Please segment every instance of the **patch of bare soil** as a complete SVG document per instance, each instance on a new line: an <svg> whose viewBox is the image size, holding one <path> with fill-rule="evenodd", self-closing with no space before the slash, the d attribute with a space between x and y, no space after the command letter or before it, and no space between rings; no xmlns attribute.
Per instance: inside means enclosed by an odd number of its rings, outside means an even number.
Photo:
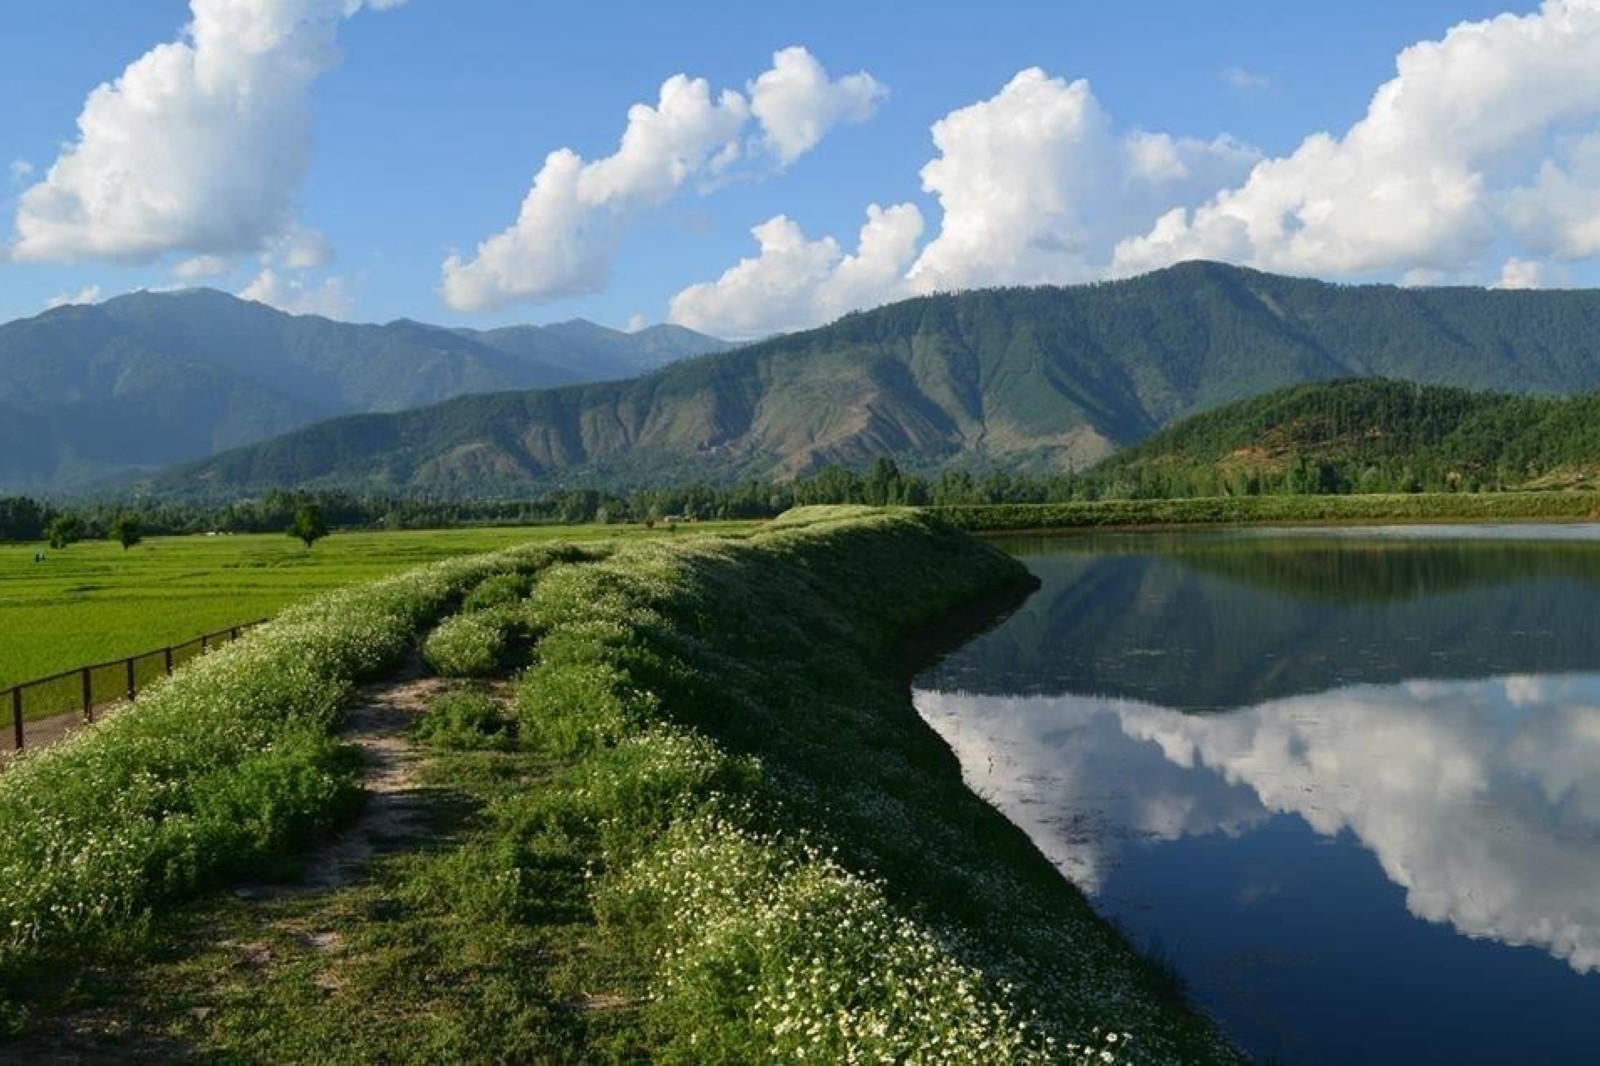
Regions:
<svg viewBox="0 0 1600 1066"><path fill-rule="evenodd" d="M415 654L398 676L363 691L347 715L340 738L360 748L366 760L361 782L368 799L360 818L312 857L299 890L310 892L333 890L351 882L378 850L398 847L421 833L420 821L430 801L429 789L419 784L420 770L427 756L408 736L411 725L426 711L430 699L447 683L440 679L422 676L421 660Z"/></svg>

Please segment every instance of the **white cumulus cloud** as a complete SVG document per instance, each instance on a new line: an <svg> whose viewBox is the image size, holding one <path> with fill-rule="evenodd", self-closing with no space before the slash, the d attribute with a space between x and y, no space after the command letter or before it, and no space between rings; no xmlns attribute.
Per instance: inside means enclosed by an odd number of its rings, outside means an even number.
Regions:
<svg viewBox="0 0 1600 1066"><path fill-rule="evenodd" d="M335 255L331 241L319 231L296 225L274 240L269 249L269 255L291 269L301 270L321 268L331 262Z"/></svg>
<svg viewBox="0 0 1600 1066"><path fill-rule="evenodd" d="M1593 0L1548 0L1537 13L1457 25L1440 40L1417 43L1398 55L1396 76L1377 90L1364 117L1343 134L1313 133L1291 155L1261 162L1243 183L1224 190L1198 208L1175 207L1151 227L1118 246L1115 263L1120 271L1144 270L1191 257L1218 258L1288 272L1347 276L1423 269L1453 273L1480 261L1498 240L1519 240L1534 252L1571 258L1600 252L1600 165L1592 132L1600 112L1600 4Z"/></svg>
<svg viewBox="0 0 1600 1066"><path fill-rule="evenodd" d="M1022 71L994 97L954 111L934 124L931 135L940 154L921 170L924 189L937 198L944 214L937 234L923 247L924 217L913 203L871 210L856 253L847 257L833 237L806 240L795 223L780 215L755 229L760 255L740 262L715 281L688 287L672 299L669 320L724 336L752 336L814 325L844 313L913 294L990 285L1075 282L1105 275L1117 240L1129 232L1149 224L1174 203L1199 203L1221 185L1244 176L1260 154L1230 137L1202 140L1137 130L1118 131L1085 80L1068 83L1035 68Z"/></svg>
<svg viewBox="0 0 1600 1066"><path fill-rule="evenodd" d="M231 269L231 263L226 257L211 255L204 255L189 258L178 263L173 269L174 275L181 280L190 281L217 277Z"/></svg>
<svg viewBox="0 0 1600 1066"><path fill-rule="evenodd" d="M315 80L339 60L334 36L341 21L365 7L394 7L394 0L191 0L192 19L177 41L160 44L129 65L117 79L90 92L78 119L78 137L65 147L43 178L19 196L11 255L18 261L71 261L92 258L142 263L178 249L207 256L255 252L295 229L295 194L310 159L309 93Z"/></svg>
<svg viewBox="0 0 1600 1066"><path fill-rule="evenodd" d="M831 236L808 241L797 223L783 216L774 217L751 230L760 248L756 257L743 259L714 282L691 286L672 297L668 319L676 324L730 338L744 339L800 328L836 318L848 311L912 293L904 275L914 257L924 223L920 211L910 203L883 208L871 204L854 253L846 254Z"/></svg>
<svg viewBox="0 0 1600 1066"><path fill-rule="evenodd" d="M1545 286L1546 266L1538 261L1510 257L1504 264L1499 278L1494 287L1504 289L1536 289Z"/></svg>
<svg viewBox="0 0 1600 1066"><path fill-rule="evenodd" d="M863 121L871 117L888 92L885 87L864 71L832 81L820 63L803 47L790 47L775 53L772 68L758 77L750 86L751 110L764 129L768 146L782 163L788 164L817 145L830 128L843 121Z"/></svg>
<svg viewBox="0 0 1600 1066"><path fill-rule="evenodd" d="M616 153L590 162L568 148L549 153L511 226L481 242L471 258L451 254L443 264L441 295L457 311L481 311L520 301L538 302L597 291L604 286L628 221L638 211L661 205L688 185L705 185L728 176L740 162L767 155L784 166L809 149L835 124L869 117L883 91L870 76L859 73L834 82L804 48L789 48L776 53L773 67L748 87L753 100L735 89L713 94L708 82L679 73L663 82L655 105L634 104Z"/></svg>
<svg viewBox="0 0 1600 1066"><path fill-rule="evenodd" d="M933 126L932 137L940 155L921 170L923 188L937 197L945 213L938 236L924 249L911 274L921 289L955 289L989 285L1075 282L1103 276L1117 240L1134 227L1151 222L1171 204L1200 200L1226 181L1244 175L1260 155L1229 136L1207 141L1136 130L1120 134L1085 80L1067 82L1034 68L1022 71L994 97L950 113Z"/></svg>
<svg viewBox="0 0 1600 1066"><path fill-rule="evenodd" d="M353 299L343 278L335 276L318 283L310 282L302 276L284 274L269 266L265 268L237 294L240 298L256 301L292 314L318 315L334 319L347 318Z"/></svg>
<svg viewBox="0 0 1600 1066"><path fill-rule="evenodd" d="M45 306L49 309L70 305L90 305L100 301L103 292L98 284L89 284L75 293L67 294L59 294L47 300Z"/></svg>

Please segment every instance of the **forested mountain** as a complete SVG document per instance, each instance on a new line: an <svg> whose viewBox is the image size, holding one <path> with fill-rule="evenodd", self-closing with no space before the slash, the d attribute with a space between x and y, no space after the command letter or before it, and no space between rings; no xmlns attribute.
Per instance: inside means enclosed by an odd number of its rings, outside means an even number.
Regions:
<svg viewBox="0 0 1600 1066"><path fill-rule="evenodd" d="M1343 286L1196 261L1128 280L1075 287L990 290L919 298L843 318L830 326L676 364L634 381L539 392L469 397L419 411L333 421L166 476L160 484L174 491L314 484L387 491L516 492L573 482L617 484L797 475L832 462L858 466L886 454L911 471L956 466L1043 474L1083 468L1185 416L1288 385L1356 376L1385 376L1426 383L1560 395L1600 387L1600 291L1550 292Z"/></svg>
<svg viewBox="0 0 1600 1066"><path fill-rule="evenodd" d="M1503 489L1600 485L1600 391L1569 397L1513 395L1377 379L1356 379L1296 386L1206 412L1179 423L1098 466L1087 477L1102 495L1148 497L1231 494Z"/></svg>
<svg viewBox="0 0 1600 1066"><path fill-rule="evenodd" d="M285 313L209 289L160 293L140 292L92 306L68 306L0 326L0 489L72 488L129 468L151 468L258 441L319 420L354 412L393 411L437 402L458 395L631 376L672 359L727 347L717 340L671 326L627 334L582 321L473 334L403 320L383 325L359 325Z"/></svg>

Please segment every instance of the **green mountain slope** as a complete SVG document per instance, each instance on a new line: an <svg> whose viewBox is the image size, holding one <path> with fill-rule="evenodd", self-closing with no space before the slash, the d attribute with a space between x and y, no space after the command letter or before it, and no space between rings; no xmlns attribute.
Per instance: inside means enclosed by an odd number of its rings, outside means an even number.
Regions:
<svg viewBox="0 0 1600 1066"><path fill-rule="evenodd" d="M402 410L460 395L632 376L644 368L724 345L684 329L627 334L582 322L514 330L525 343L506 346L459 332L404 320L384 325L348 324L314 316L295 316L207 289L164 293L139 292L94 306L70 306L0 326L0 488L71 488L128 468L147 468L200 457L274 436L316 421L347 413Z"/></svg>
<svg viewBox="0 0 1600 1066"><path fill-rule="evenodd" d="M1301 382L1384 375L1426 383L1556 394L1600 388L1600 292L1514 292L1331 285L1208 263L1188 263L1134 279L1079 287L993 290L921 298L846 317L830 326L667 367L638 380L537 393L471 398L390 417L338 421L175 473L160 484L175 491L301 484L450 492L518 491L580 480L612 483L800 474L826 462L862 463L882 453L921 470L955 463L1039 472L1085 467L1181 418L1240 399Z"/></svg>
<svg viewBox="0 0 1600 1066"><path fill-rule="evenodd" d="M1176 496L1230 492L1324 492L1573 487L1600 481L1600 391L1567 397L1515 395L1377 379L1354 379L1292 387L1222 407L1183 421L1098 466L1089 476L1114 495Z"/></svg>

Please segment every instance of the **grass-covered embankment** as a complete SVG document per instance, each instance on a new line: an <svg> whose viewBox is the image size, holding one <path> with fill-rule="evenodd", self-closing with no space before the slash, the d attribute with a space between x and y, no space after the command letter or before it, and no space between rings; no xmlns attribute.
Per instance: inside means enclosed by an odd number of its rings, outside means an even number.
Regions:
<svg viewBox="0 0 1600 1066"><path fill-rule="evenodd" d="M1570 521L1600 520L1600 492L1542 492L1379 494L1215 497L1168 499L1080 501L1049 504L998 504L931 508L936 514L964 530L977 533L1146 526L1243 524Z"/></svg>
<svg viewBox="0 0 1600 1066"><path fill-rule="evenodd" d="M500 699L458 689L418 725L417 741L440 749L428 777L441 798L427 844L379 859L359 885L260 904L221 896L157 924L155 944L89 1005L169 1047L254 1061L659 1060L670 1062L906 1061L1234 1061L1214 1029L1170 998L1170 990L1014 827L964 786L956 759L914 713L906 680L919 639L958 608L1027 579L1017 562L923 514L831 510L802 514L748 539L668 538L543 567L486 560L459 563L427 602L463 606L424 642L427 656L449 673L490 673L520 655L529 665ZM162 826L262 826L258 842L177 881L174 891L288 856L286 820L302 809L325 819L338 807L340 756L328 738L336 697L306 697L305 727L272 732L262 757L306 749L282 774L225 745L218 795L260 798L164 804L176 817L113 816L102 828L137 827L144 872L179 853ZM339 677L391 658L421 631L424 610L403 609L378 655L339 660ZM209 797L210 759L164 769L174 794ZM283 636L281 671L319 660L325 640L310 619L302 640ZM323 609L327 625L382 601L350 599ZM263 812L269 796L281 799L285 815ZM138 900L122 899L117 914L136 915ZM86 984L64 994L82 1007Z"/></svg>
<svg viewBox="0 0 1600 1066"><path fill-rule="evenodd" d="M241 874L261 875L290 859L316 834L349 810L356 797L351 759L331 735L341 708L357 683L395 665L429 624L486 577L505 572L531 572L579 553L569 546L518 549L444 562L309 601L151 687L132 708L53 748L18 757L0 777L0 972L37 949L137 932L154 908Z"/></svg>
<svg viewBox="0 0 1600 1066"><path fill-rule="evenodd" d="M592 941L620 1001L642 1004L620 1043L669 1061L1073 1060L1106 1047L1104 1032L1132 1033L1135 1058L1193 1061L1232 1057L1211 1029L1164 995L1160 980L1009 823L964 787L955 758L915 715L906 683L907 651L929 627L972 599L1027 578L1016 562L920 514L829 517L827 513L738 542L703 540L635 545L597 563L553 568L539 578L521 618L538 639L534 664L517 684L517 743L564 767L544 783L492 806L493 826L474 849L479 872L462 883L500 885L506 914L538 915L554 871L585 863L596 928Z"/></svg>

